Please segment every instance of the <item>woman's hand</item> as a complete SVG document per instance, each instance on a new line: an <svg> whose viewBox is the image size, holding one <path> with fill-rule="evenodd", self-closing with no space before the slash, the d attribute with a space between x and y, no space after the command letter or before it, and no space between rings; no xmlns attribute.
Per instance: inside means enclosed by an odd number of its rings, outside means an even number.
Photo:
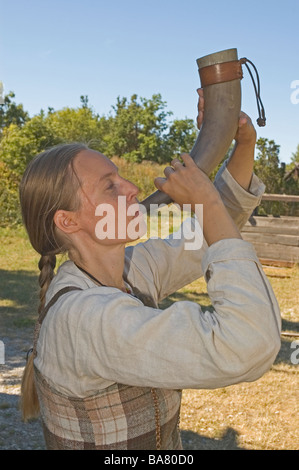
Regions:
<svg viewBox="0 0 299 470"><path fill-rule="evenodd" d="M162 191L169 195L174 202L178 203L181 207L185 204L190 204L192 209L201 221L201 212L203 206L203 233L208 245L210 245L220 240L228 238L242 238L233 221L229 215L225 207L217 190L207 175L199 169L191 157L187 154L181 155L184 165L177 159L172 160L171 167L166 167L164 171L165 178L159 177L155 179L155 184L158 190Z"/></svg>
<svg viewBox="0 0 299 470"><path fill-rule="evenodd" d="M164 169L165 178L161 177L156 178L154 182L157 188L170 196L172 200L181 206L184 204L191 204L193 211L196 203L197 204L209 203L215 200L219 201L220 197L218 192L206 174L199 169L189 154L183 154L181 156L183 163L176 158L172 160L171 165Z"/></svg>
<svg viewBox="0 0 299 470"><path fill-rule="evenodd" d="M198 107L197 122L197 126L200 131L203 121L204 113L204 97L203 90L202 88L198 88L197 91L199 98L198 97L198 102L197 109Z"/></svg>
<svg viewBox="0 0 299 470"><path fill-rule="evenodd" d="M255 145L256 139L256 131L250 118L248 115L241 111L239 120L238 129L234 139L238 144L245 145ZM199 88L197 91L199 97L198 99L198 103L197 126L199 130L202 125L204 117L204 105L205 107L204 98L204 93L202 88Z"/></svg>
<svg viewBox="0 0 299 470"><path fill-rule="evenodd" d="M237 144L246 145L251 145L255 146L256 140L256 131L250 118L248 115L241 111L240 116L237 133L236 132L235 138L234 138Z"/></svg>

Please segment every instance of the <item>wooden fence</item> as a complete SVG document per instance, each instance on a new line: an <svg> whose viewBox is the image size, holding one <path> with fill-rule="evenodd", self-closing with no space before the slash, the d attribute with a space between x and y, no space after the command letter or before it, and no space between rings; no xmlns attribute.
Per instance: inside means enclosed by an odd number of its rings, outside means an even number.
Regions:
<svg viewBox="0 0 299 470"><path fill-rule="evenodd" d="M245 225L242 231L242 235L243 239L252 243L261 262L266 265L281 266L292 266L296 263L299 263L299 217L279 216L280 217L268 216L252 216ZM299 196L275 195L265 194L262 200L271 200L289 202L299 202Z"/></svg>

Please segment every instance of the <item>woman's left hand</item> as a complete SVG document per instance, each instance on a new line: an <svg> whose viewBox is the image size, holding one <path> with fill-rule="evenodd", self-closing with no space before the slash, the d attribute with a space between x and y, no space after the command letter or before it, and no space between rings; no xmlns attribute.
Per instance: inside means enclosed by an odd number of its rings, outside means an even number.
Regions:
<svg viewBox="0 0 299 470"><path fill-rule="evenodd" d="M238 129L234 139L238 144L247 145L255 145L256 141L256 131L250 118L248 115L241 111L239 120ZM202 87L197 90L198 96L199 94L198 105L197 126L199 130L202 126L204 115L204 93Z"/></svg>
<svg viewBox="0 0 299 470"><path fill-rule="evenodd" d="M256 141L256 131L250 118L248 115L241 111L239 120L238 129L234 139L238 143L236 144L249 145L255 145Z"/></svg>

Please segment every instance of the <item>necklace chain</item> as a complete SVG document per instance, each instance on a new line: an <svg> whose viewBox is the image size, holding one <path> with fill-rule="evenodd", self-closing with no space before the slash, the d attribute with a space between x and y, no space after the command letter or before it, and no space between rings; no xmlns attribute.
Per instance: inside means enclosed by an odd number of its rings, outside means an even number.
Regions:
<svg viewBox="0 0 299 470"><path fill-rule="evenodd" d="M93 280L99 284L104 287L108 287L105 285L92 275L81 267L79 266L75 263L76 267L81 271L91 278Z"/></svg>
<svg viewBox="0 0 299 470"><path fill-rule="evenodd" d="M94 281L99 284L103 287L108 287L108 286L104 284L91 274L87 271L81 267L74 263L78 269L88 276L89 277ZM132 290L126 287L126 292L132 294Z"/></svg>

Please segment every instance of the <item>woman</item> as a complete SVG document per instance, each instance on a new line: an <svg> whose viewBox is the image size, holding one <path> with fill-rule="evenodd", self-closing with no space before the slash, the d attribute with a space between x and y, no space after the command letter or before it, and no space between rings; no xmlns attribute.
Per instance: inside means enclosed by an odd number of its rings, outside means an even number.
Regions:
<svg viewBox="0 0 299 470"><path fill-rule="evenodd" d="M60 146L45 152L31 162L24 175L20 189L20 196L24 222L32 245L40 255L40 315L35 334L35 344L25 370L22 386L22 406L25 419L36 416L40 409L47 449L181 449L178 426L182 388L217 388L244 381L254 381L269 369L280 347L280 315L276 300L251 245L242 240L239 230L260 200L263 186L252 172L256 134L249 118L243 114L240 120L234 151L217 175L215 185L198 169L189 155L182 155L184 165L176 158L165 170L165 178L156 178L155 185L179 204L190 204L195 211L198 204L203 204L204 214L203 229L205 244L196 251L184 250L184 239L152 240L125 249L125 244L133 238L128 229L132 221L142 223L136 208L138 190L135 185L119 176L115 165L103 155L79 144ZM164 297L204 274L207 281L208 291L214 308L213 312L202 312L200 306L192 302L177 302L162 311L157 305ZM99 237L99 224L103 219L98 210L102 204L113 208L109 221L116 226L115 237ZM54 277L55 254L67 251L69 257ZM123 218L118 211L118 196L125 197L127 210L134 209L130 216ZM203 97L200 91L198 123L202 121Z"/></svg>

